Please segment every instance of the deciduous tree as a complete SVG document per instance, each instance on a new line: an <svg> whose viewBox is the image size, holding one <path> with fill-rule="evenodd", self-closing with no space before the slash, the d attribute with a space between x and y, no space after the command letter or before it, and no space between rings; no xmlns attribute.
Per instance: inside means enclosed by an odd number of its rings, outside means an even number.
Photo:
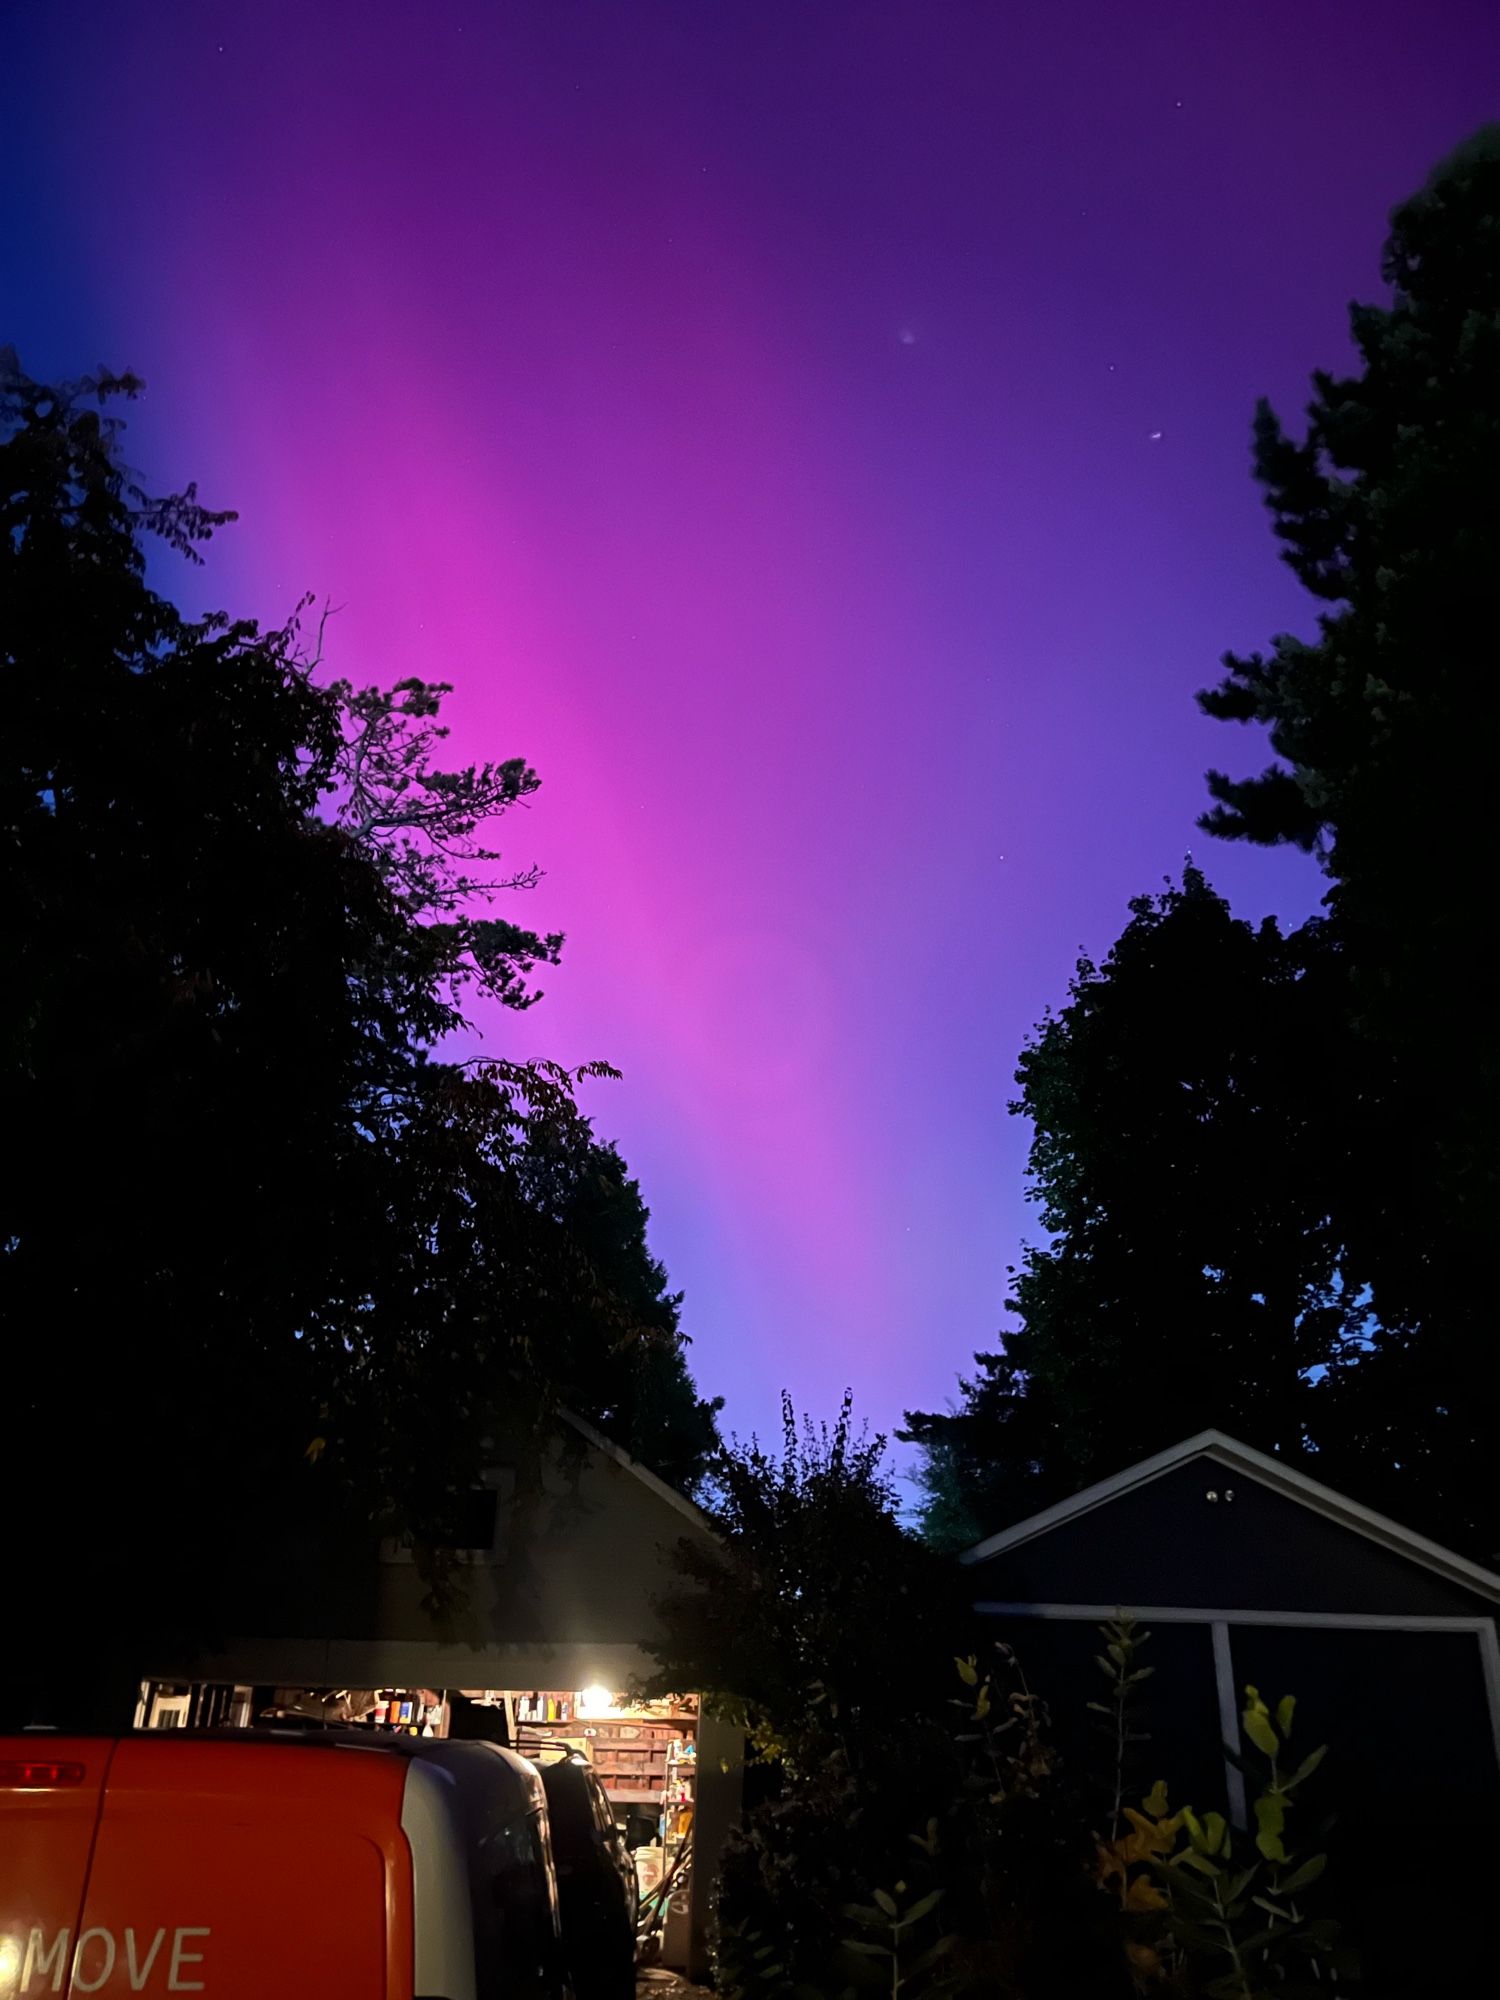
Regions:
<svg viewBox="0 0 1500 2000"><path fill-rule="evenodd" d="M524 1008L562 940L485 914L485 895L534 883L530 868L498 872L489 827L537 783L523 759L443 771L440 686L407 678L388 694L320 680L301 628L188 616L147 582L146 547L154 537L188 558L232 516L145 492L126 470L110 405L140 384L104 373L62 389L30 381L10 353L0 358L0 661L6 722L0 769L0 885L9 936L0 1005L0 1301L10 1381L3 1500L14 1599L35 1609L24 1662L44 1682L81 1666L94 1687L140 1656L145 1634L209 1638L233 1613L214 1588L271 1517L307 1520L344 1507L440 1551L478 1464L496 1403L571 1401L609 1427L621 1413L660 1461L690 1477L713 1425L686 1376L676 1305L645 1245L645 1209L575 1103L576 1076L546 1063L448 1061L444 1042L473 995ZM588 1220L585 1191L603 1174L628 1215L613 1235ZM652 1422L630 1400L625 1377L655 1367L662 1392Z"/></svg>
<svg viewBox="0 0 1500 2000"><path fill-rule="evenodd" d="M1080 960L1065 1008L1046 1019L1021 1057L1014 1111L1033 1123L1029 1186L1046 1236L1026 1249L1008 1304L1017 1319L997 1352L980 1355L958 1413L912 1415L910 1434L928 1446L987 1530L1211 1424L1268 1448L1297 1451L1319 1430L1328 1401L1324 1374L1352 1364L1373 1337L1358 1271L1351 1269L1334 1194L1358 1139L1348 1115L1360 1096L1336 1000L1342 973L1319 923L1285 936L1271 920L1256 928L1237 918L1192 865L1179 885L1133 903L1131 921L1101 964Z"/></svg>

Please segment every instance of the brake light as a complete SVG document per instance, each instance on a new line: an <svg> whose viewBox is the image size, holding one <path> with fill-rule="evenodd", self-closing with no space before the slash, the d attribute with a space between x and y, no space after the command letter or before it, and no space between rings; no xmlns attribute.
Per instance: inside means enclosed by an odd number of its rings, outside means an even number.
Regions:
<svg viewBox="0 0 1500 2000"><path fill-rule="evenodd" d="M81 1784L86 1776L85 1766L80 1763L51 1760L28 1760L0 1760L0 1789L50 1789Z"/></svg>

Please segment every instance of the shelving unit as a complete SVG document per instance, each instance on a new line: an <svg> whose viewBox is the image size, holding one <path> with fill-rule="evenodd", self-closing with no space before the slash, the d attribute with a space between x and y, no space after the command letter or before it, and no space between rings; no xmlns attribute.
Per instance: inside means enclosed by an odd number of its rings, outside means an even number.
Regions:
<svg viewBox="0 0 1500 2000"><path fill-rule="evenodd" d="M593 1763L613 1803L662 1807L666 1795L669 1751L680 1734L680 1725L657 1719L611 1718L581 1722L580 1728L590 1741Z"/></svg>
<svg viewBox="0 0 1500 2000"><path fill-rule="evenodd" d="M684 1812L690 1820L696 1763L695 1739L698 1717L694 1704L653 1703L621 1713L590 1712L580 1692L563 1690L509 1691L490 1699L503 1702L511 1739L524 1750L529 1739L564 1739L582 1749L593 1764L611 1802L620 1808L654 1808L658 1839L665 1841Z"/></svg>
<svg viewBox="0 0 1500 2000"><path fill-rule="evenodd" d="M683 1737L668 1745L660 1827L660 1837L664 1851L669 1857L690 1833L696 1800L697 1754L696 1739Z"/></svg>

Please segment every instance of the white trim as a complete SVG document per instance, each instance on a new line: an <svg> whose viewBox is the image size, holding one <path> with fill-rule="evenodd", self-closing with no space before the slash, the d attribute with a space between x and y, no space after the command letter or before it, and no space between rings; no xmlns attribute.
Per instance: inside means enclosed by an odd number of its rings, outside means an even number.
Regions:
<svg viewBox="0 0 1500 2000"><path fill-rule="evenodd" d="M643 1483L650 1491L701 1530L711 1534L717 1533L707 1515L693 1502L666 1482L595 1428L590 1422L564 1406L559 1406L558 1414L593 1447L613 1460Z"/></svg>
<svg viewBox="0 0 1500 2000"><path fill-rule="evenodd" d="M1133 1606L1130 1614L1143 1623L1207 1624L1212 1627L1230 1626L1341 1630L1380 1630L1472 1634L1478 1643L1496 1758L1500 1765L1500 1635L1493 1617L1384 1613L1336 1613L1189 1607ZM1120 1616L1120 1605L980 1601L973 1608L979 1614L1102 1623Z"/></svg>
<svg viewBox="0 0 1500 2000"><path fill-rule="evenodd" d="M1222 1743L1226 1753L1225 1762L1226 1788L1232 1824L1242 1829L1248 1826L1247 1808L1243 1773L1227 1754L1239 1746L1240 1722L1229 1628L1225 1621L1215 1621L1211 1627L1217 1698Z"/></svg>
<svg viewBox="0 0 1500 2000"><path fill-rule="evenodd" d="M1282 1461L1211 1428L1111 1476L977 1544L959 1558L963 1564L974 1564L1021 1546L1064 1523L1080 1517L1198 1458L1208 1458L1243 1477L1251 1478L1356 1533L1474 1593L1500 1604L1500 1576L1348 1498Z"/></svg>
<svg viewBox="0 0 1500 2000"><path fill-rule="evenodd" d="M409 1848L411 1865L413 1935L412 1991L418 1995L443 1996L443 2000L476 2000L474 1926L467 1859L458 1821L458 1787L452 1772L444 1766L413 1757L407 1767L400 1824Z"/></svg>
<svg viewBox="0 0 1500 2000"><path fill-rule="evenodd" d="M1479 1642L1492 1727L1497 1747L1497 1756L1500 1756L1500 1639L1493 1621L1489 1621L1479 1629Z"/></svg>
<svg viewBox="0 0 1500 2000"><path fill-rule="evenodd" d="M1479 1632L1495 1630L1494 1620L1482 1613L1454 1616L1407 1613L1315 1612L1284 1610L1130 1605L1128 1609L1137 1620L1167 1623L1224 1623L1243 1626L1278 1626L1311 1628ZM1077 1604L1018 1601L986 1601L976 1603L973 1609L984 1615L1008 1615L1101 1622L1120 1616L1121 1605Z"/></svg>

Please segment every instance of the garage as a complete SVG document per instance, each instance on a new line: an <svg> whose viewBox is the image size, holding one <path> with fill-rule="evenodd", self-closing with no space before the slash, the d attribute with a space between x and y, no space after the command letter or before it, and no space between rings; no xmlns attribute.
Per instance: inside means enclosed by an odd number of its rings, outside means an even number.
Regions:
<svg viewBox="0 0 1500 2000"><path fill-rule="evenodd" d="M1491 1879L1500 1859L1500 1576L1384 1517L1273 1456L1207 1430L986 1539L965 1553L976 1610L1018 1653L1065 1739L1098 1691L1098 1625L1126 1611L1150 1631L1149 1752L1156 1776L1171 1773L1176 1797L1247 1823L1244 1775L1222 1752L1237 1745L1245 1686L1296 1697L1305 1742L1329 1746L1321 1778L1336 1821L1328 1837L1330 1897L1357 1945L1362 1931L1381 1940L1378 1962L1366 1962L1365 1991L1395 1996L1425 1990L1434 1919L1444 1934L1445 1968L1480 1974L1486 1957L1485 1910L1463 1883Z"/></svg>

